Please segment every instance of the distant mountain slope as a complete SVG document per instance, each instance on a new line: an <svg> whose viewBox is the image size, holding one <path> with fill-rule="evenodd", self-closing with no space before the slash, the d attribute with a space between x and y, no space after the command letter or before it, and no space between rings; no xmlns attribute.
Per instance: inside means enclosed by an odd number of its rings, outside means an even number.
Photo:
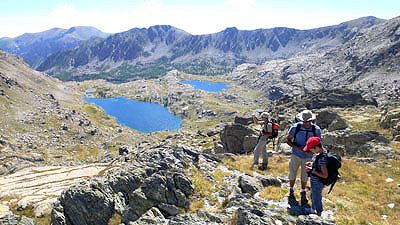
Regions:
<svg viewBox="0 0 400 225"><path fill-rule="evenodd" d="M112 143L114 136L123 135L132 140L140 139L132 137L130 132L126 133L120 133L113 129L122 129L117 126L114 120L105 116L97 109L85 103L80 99L82 95L71 85L65 84L56 79L32 69L20 59L8 53L0 51L0 145L1 157L0 164L0 175L9 173L27 166L48 164L57 165L68 165L79 164L83 162L96 162L110 155L109 148L103 145L107 142Z"/></svg>
<svg viewBox="0 0 400 225"><path fill-rule="evenodd" d="M351 39L344 44L324 53L320 53L307 55L301 55L285 60L275 60L269 61L261 65L244 64L235 69L230 76L235 80L254 89L263 90L267 98L274 100L285 98L292 98L296 96L303 96L319 90L328 90L334 88L340 88L344 87L356 90L365 96L376 98L379 104L391 104L400 101L400 17L396 17L378 25L362 30Z"/></svg>
<svg viewBox="0 0 400 225"><path fill-rule="evenodd" d="M76 27L72 27L69 29L54 28L49 30L37 33L26 33L20 36L13 38L0 38L0 49L20 56L29 64L33 67L37 66L47 57L53 53L71 48L79 45L83 41L91 39L89 38L97 37L104 38L109 35L93 27L80 26Z"/></svg>
<svg viewBox="0 0 400 225"><path fill-rule="evenodd" d="M383 20L372 17L366 17L332 26L307 30L300 30L288 28L280 28L249 30L239 30L233 27L214 34L200 35L192 35L174 27L166 25L161 25L140 29L136 28L128 31L112 35L104 40L94 43L86 43L73 49L51 55L39 66L38 70L46 72L64 80L81 80L97 78L102 78L112 81L124 81L141 77L151 77L163 75L166 71L175 68L187 72L201 74L218 74L225 73L241 63L259 63L272 59L287 58L300 53L305 53L325 51L347 42L361 30L383 22Z"/></svg>

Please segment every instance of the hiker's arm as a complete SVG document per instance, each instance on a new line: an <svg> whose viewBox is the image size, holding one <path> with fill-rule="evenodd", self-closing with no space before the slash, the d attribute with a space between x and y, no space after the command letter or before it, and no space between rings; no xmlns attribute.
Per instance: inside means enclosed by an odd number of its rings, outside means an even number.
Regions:
<svg viewBox="0 0 400 225"><path fill-rule="evenodd" d="M252 116L253 122L255 124L261 124L265 122L263 121L259 121L255 115Z"/></svg>
<svg viewBox="0 0 400 225"><path fill-rule="evenodd" d="M294 139L294 138L293 136L289 134L287 138L287 144L291 147L299 151L302 151L301 147L298 146L293 143Z"/></svg>
<svg viewBox="0 0 400 225"><path fill-rule="evenodd" d="M321 166L321 170L320 172L318 171L313 170L312 173L318 176L319 177L323 178L325 178L323 179L328 178L328 171L326 166Z"/></svg>

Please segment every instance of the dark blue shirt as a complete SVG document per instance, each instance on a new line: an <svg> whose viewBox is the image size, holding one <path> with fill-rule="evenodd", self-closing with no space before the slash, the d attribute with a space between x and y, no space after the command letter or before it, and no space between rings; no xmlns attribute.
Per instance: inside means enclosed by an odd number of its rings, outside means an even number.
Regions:
<svg viewBox="0 0 400 225"><path fill-rule="evenodd" d="M294 144L302 148L304 148L306 144L308 138L313 136L312 127L311 127L307 129L305 128L302 122L300 122L293 124L290 128L288 134L295 136L295 132L296 130L297 124L301 124L300 130L299 131L296 135ZM311 158L313 153L309 152L299 151L293 148L292 149L292 154L293 154L301 158ZM314 124L316 136L320 137L321 139L321 130L319 126Z"/></svg>
<svg viewBox="0 0 400 225"><path fill-rule="evenodd" d="M321 167L327 167L327 152L324 151L319 154L316 154L313 158L312 163L313 161L313 170L320 172L322 172ZM320 178L312 173L311 173L310 177L311 181L316 181L320 182Z"/></svg>

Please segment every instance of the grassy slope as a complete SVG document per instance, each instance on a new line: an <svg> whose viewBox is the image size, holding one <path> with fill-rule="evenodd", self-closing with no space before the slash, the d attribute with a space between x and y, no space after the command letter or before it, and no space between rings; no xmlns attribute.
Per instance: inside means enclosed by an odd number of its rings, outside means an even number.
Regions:
<svg viewBox="0 0 400 225"><path fill-rule="evenodd" d="M391 160L386 160L378 159L376 163L361 163L351 159L344 159L343 166L340 171L342 175L342 179L336 185L331 194L327 195L327 187L324 191L324 205L326 210L333 210L338 224L397 224L400 219L400 189L399 185L400 169L400 143L393 142L389 145L396 151L396 158ZM209 195L214 191L223 191L224 185L221 178L215 182L205 178L214 176L198 169L190 173L195 185L197 195L199 198L192 203L192 210L204 207L204 198ZM388 136L389 131L381 129L378 125L378 117L379 113L374 109L368 109L362 112L348 110L343 113L350 124L353 125L353 129L362 130L376 130ZM270 157L269 170L256 172L266 174L271 174L275 176L288 176L288 170L289 156L274 155ZM237 156L232 160L226 160L222 163L230 169L241 171L252 176L254 171L250 169L252 158L251 154L243 156ZM261 197L272 200L279 200L287 196L287 188L267 187L260 194ZM394 182L389 183L385 181L388 178L393 178ZM389 208L390 202L395 204L393 209ZM215 202L216 207L221 207L216 204Z"/></svg>

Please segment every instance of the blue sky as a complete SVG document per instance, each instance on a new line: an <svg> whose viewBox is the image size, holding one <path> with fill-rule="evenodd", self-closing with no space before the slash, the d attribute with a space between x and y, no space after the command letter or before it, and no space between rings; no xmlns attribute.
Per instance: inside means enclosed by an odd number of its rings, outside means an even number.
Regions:
<svg viewBox="0 0 400 225"><path fill-rule="evenodd" d="M338 0L334 1L320 0L205 0L199 1L177 0L51 0L0 0L0 37L7 36L12 37L27 32L37 32L56 27L68 28L72 26L94 26L106 32L120 32L135 27L146 27L158 24L170 24L193 34L201 34L217 32L227 27L235 26L241 29L267 28L281 26L305 29L331 25L365 16L374 16L385 19L389 19L400 15L400 0Z"/></svg>

